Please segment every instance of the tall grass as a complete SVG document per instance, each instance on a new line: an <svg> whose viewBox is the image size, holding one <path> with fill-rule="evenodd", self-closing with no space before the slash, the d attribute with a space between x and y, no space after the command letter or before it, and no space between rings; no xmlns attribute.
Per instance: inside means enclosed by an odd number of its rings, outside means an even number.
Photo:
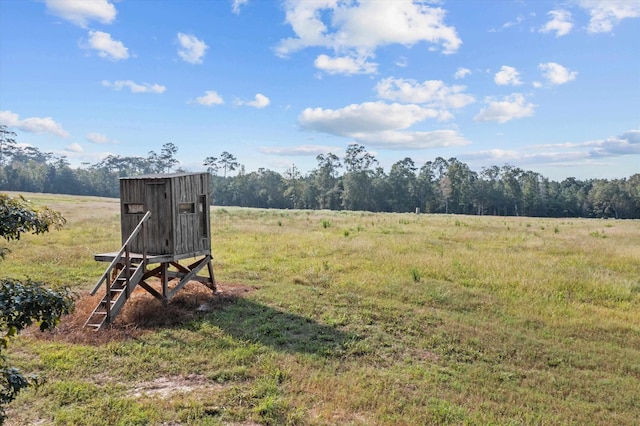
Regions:
<svg viewBox="0 0 640 426"><path fill-rule="evenodd" d="M109 343L69 343L62 334L44 341L36 335L22 336L13 347L13 361L25 370L45 373L50 381L40 390L23 394L12 406L13 424L40 422L44 424L383 424L634 424L640 416L640 222L634 221L486 217L212 208L212 236L215 274L223 292L212 310L163 325L160 320L134 334L135 320L108 332L123 335ZM104 266L93 261L92 254L117 249L120 239L117 200L32 194L29 198L62 211L69 221L64 230L11 243L12 252L0 266L0 276L19 276L73 286L80 293L90 288ZM237 297L223 297L239 284L250 290ZM174 383L161 393L148 390L165 382ZM160 305L149 310L150 315L164 315Z"/></svg>

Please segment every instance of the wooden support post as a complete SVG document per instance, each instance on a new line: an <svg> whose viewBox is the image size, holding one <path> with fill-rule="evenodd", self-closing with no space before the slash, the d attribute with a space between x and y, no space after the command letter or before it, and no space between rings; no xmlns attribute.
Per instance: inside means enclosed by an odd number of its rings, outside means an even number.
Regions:
<svg viewBox="0 0 640 426"><path fill-rule="evenodd" d="M207 266L211 283L211 289L216 295L217 291L217 287L214 275L211 256L210 258L209 256L209 262L208 260Z"/></svg>
<svg viewBox="0 0 640 426"><path fill-rule="evenodd" d="M169 297L168 282L168 263L162 263L161 267L161 271L162 293L166 301Z"/></svg>

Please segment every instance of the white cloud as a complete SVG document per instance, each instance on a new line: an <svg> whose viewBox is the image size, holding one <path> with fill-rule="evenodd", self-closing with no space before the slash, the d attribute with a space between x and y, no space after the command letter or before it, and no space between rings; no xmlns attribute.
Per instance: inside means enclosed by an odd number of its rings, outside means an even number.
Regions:
<svg viewBox="0 0 640 426"><path fill-rule="evenodd" d="M121 90L124 88L129 88L132 93L150 93L159 94L163 93L166 89L166 87L158 84L153 84L153 85L146 83L139 84L134 82L130 80L120 80L112 82L103 79L102 84L105 87L113 88L115 90Z"/></svg>
<svg viewBox="0 0 640 426"><path fill-rule="evenodd" d="M106 135L94 132L90 132L92 133L88 133L85 137L89 142L96 144L115 144L119 142L112 140L106 136Z"/></svg>
<svg viewBox="0 0 640 426"><path fill-rule="evenodd" d="M379 148L390 149L428 149L442 147L463 146L472 143L454 130L444 130L428 131L410 132L394 131L390 131L366 133L356 135L355 139L360 143Z"/></svg>
<svg viewBox="0 0 640 426"><path fill-rule="evenodd" d="M577 0L577 4L584 9L590 14L590 22L587 29L589 33L599 33L612 31L614 26L624 19L640 17L640 2L633 0Z"/></svg>
<svg viewBox="0 0 640 426"><path fill-rule="evenodd" d="M481 160L486 163L490 161L495 163L546 164L565 164L582 165L595 164L598 159L631 155L640 155L640 130L635 129L619 135L600 140L551 144L544 144L527 146L518 151L512 150L494 149L463 154L458 157L464 160Z"/></svg>
<svg viewBox="0 0 640 426"><path fill-rule="evenodd" d="M117 12L115 6L107 0L44 0L49 12L70 22L83 28L87 27L89 21L94 20L104 24L110 24L115 20Z"/></svg>
<svg viewBox="0 0 640 426"><path fill-rule="evenodd" d="M459 85L447 86L440 80L428 80L421 83L410 79L398 79L392 77L381 80L376 87L377 93L380 98L399 102L423 104L429 106L439 108L461 108L476 101L472 96L462 92L467 88Z"/></svg>
<svg viewBox="0 0 640 426"><path fill-rule="evenodd" d="M587 164L588 153L580 151L548 151L542 152L538 150L530 152L526 147L524 151L497 149L493 149L462 154L457 157L464 161L472 161L497 164L501 163L508 164L561 164L569 162L576 164Z"/></svg>
<svg viewBox="0 0 640 426"><path fill-rule="evenodd" d="M471 70L468 69L463 67L459 67L454 75L454 78L457 79L461 79L466 77L466 76L471 74Z"/></svg>
<svg viewBox="0 0 640 426"><path fill-rule="evenodd" d="M499 85L521 85L522 83L519 78L519 73L514 67L506 66L502 66L500 71L495 74L494 79L495 83Z"/></svg>
<svg viewBox="0 0 640 426"><path fill-rule="evenodd" d="M223 104L224 102L222 97L215 91L205 91L205 95L202 96L195 99L195 103L196 102L201 105L208 106Z"/></svg>
<svg viewBox="0 0 640 426"><path fill-rule="evenodd" d="M192 64L198 64L202 63L202 60L208 47L205 42L192 35L178 33L177 36L180 47L178 51L179 56L185 61Z"/></svg>
<svg viewBox="0 0 640 426"><path fill-rule="evenodd" d="M244 4L248 3L248 0L233 0L232 3L232 9L233 13L238 14L240 13L240 9Z"/></svg>
<svg viewBox="0 0 640 426"><path fill-rule="evenodd" d="M129 56L128 50L122 42L112 39L110 34L102 31L89 31L89 37L87 45L85 47L97 50L100 57L116 60L127 59Z"/></svg>
<svg viewBox="0 0 640 426"><path fill-rule="evenodd" d="M66 149L64 150L75 153L80 153L84 152L84 151L81 145L77 143L72 143L72 144L64 148Z"/></svg>
<svg viewBox="0 0 640 426"><path fill-rule="evenodd" d="M422 132L402 131L413 125L429 118L440 118L443 113L434 109L423 108L417 105L410 105L394 103L390 104L382 102L369 102L361 104L354 104L338 110L315 108L307 108L300 114L298 121L302 128L340 136L352 138L358 142L390 149L410 148L415 149L425 149L440 146L464 145L469 142L452 130L443 130L431 132Z"/></svg>
<svg viewBox="0 0 640 426"><path fill-rule="evenodd" d="M592 152L592 156L604 157L605 156L636 155L640 155L640 129L628 131L616 137L611 137L597 143L596 148Z"/></svg>
<svg viewBox="0 0 640 426"><path fill-rule="evenodd" d="M353 73L354 65L361 65L358 72L372 72L371 65L366 60L375 56L375 52L378 47L393 44L409 46L422 42L427 42L441 47L443 53L448 54L456 52L462 43L454 27L446 25L444 21L446 13L444 9L409 0L351 2L331 0L310 1L306 0L285 0L286 21L291 27L296 36L280 40L275 52L280 56L285 57L294 52L310 47L324 47L334 51L337 57L330 61L328 55L319 60L319 65L338 72L342 70ZM343 58L353 58L349 63Z"/></svg>
<svg viewBox="0 0 640 426"><path fill-rule="evenodd" d="M535 105L531 103L526 103L525 97L522 94L516 93L503 98L503 100L499 101L491 99L487 99L488 107L481 109L480 113L474 117L474 121L486 122L489 121L496 121L500 123L504 123L513 119L528 117L534 115Z"/></svg>
<svg viewBox="0 0 640 426"><path fill-rule="evenodd" d="M297 145L299 146L283 147L260 147L259 151L265 154L284 156L316 156L320 154L325 154L329 152L334 152L337 148L328 146L314 145Z"/></svg>
<svg viewBox="0 0 640 426"><path fill-rule="evenodd" d="M260 93L259 93L255 95L255 97L254 101L244 103L248 106L254 107L260 109L265 107L269 105L270 103L270 99Z"/></svg>
<svg viewBox="0 0 640 426"><path fill-rule="evenodd" d="M571 71L559 64L552 62L547 63L541 63L538 68L543 72L543 76L547 79L550 84L557 85L564 84L575 79L577 72Z"/></svg>
<svg viewBox="0 0 640 426"><path fill-rule="evenodd" d="M346 56L331 58L324 54L320 54L313 63L319 69L330 74L344 74L348 75L361 74L371 74L377 72L377 63L367 62L367 57L354 57Z"/></svg>
<svg viewBox="0 0 640 426"><path fill-rule="evenodd" d="M32 117L21 120L18 114L8 111L0 111L0 123L8 127L13 127L23 131L34 133L50 133L62 137L68 137L69 133L63 129L61 125L53 120L51 117Z"/></svg>
<svg viewBox="0 0 640 426"><path fill-rule="evenodd" d="M570 12L565 10L560 9L549 11L547 14L551 16L551 20L544 25L544 26L540 28L540 32L546 33L555 31L557 37L563 36L569 34L573 26Z"/></svg>
<svg viewBox="0 0 640 426"><path fill-rule="evenodd" d="M600 140L589 141L578 143L571 143L551 145L547 145L544 147L555 148L589 148L589 156L593 158L614 157L628 155L640 155L640 129L634 129L617 136L613 136Z"/></svg>
<svg viewBox="0 0 640 426"><path fill-rule="evenodd" d="M440 115L437 110L424 108L417 105L389 104L382 102L367 102L360 104L353 104L338 110L315 108L307 108L300 114L298 121L303 128L341 136L352 136L357 134L407 128L416 123L429 118L436 118Z"/></svg>

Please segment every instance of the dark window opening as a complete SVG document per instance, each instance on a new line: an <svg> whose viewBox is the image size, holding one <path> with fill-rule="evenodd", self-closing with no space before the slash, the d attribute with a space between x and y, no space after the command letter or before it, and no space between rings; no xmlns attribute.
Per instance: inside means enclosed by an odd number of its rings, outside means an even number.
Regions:
<svg viewBox="0 0 640 426"><path fill-rule="evenodd" d="M128 214L141 214L145 213L144 205L142 204L128 203L130 204L125 204L125 213Z"/></svg>
<svg viewBox="0 0 640 426"><path fill-rule="evenodd" d="M195 204L193 203L179 203L178 206L178 210L179 214L194 214L195 212Z"/></svg>

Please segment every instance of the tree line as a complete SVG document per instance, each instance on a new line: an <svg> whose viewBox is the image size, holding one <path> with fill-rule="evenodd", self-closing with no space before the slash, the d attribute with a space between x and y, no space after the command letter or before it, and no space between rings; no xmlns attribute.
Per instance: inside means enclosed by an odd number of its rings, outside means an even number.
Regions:
<svg viewBox="0 0 640 426"><path fill-rule="evenodd" d="M375 157L360 144L350 144L342 158L332 153L317 155L317 167L304 175L294 164L282 174L263 168L248 173L234 155L227 152L205 158L202 163L212 176L212 201L213 205L289 209L319 209L385 212L412 212L484 215L556 217L640 218L640 173L621 179L596 179L580 180L570 177L559 182L550 180L538 173L509 165L485 167L479 172L471 170L468 165L455 158L438 157L421 165L407 157L394 163L388 172L381 167ZM144 174L182 171L176 158L177 146L172 143L164 144L159 152L152 151L145 157L109 156L97 163L72 169L65 157L57 157L33 147L21 147L14 141L15 134L0 126L0 190L40 192L119 197L118 178Z"/></svg>

